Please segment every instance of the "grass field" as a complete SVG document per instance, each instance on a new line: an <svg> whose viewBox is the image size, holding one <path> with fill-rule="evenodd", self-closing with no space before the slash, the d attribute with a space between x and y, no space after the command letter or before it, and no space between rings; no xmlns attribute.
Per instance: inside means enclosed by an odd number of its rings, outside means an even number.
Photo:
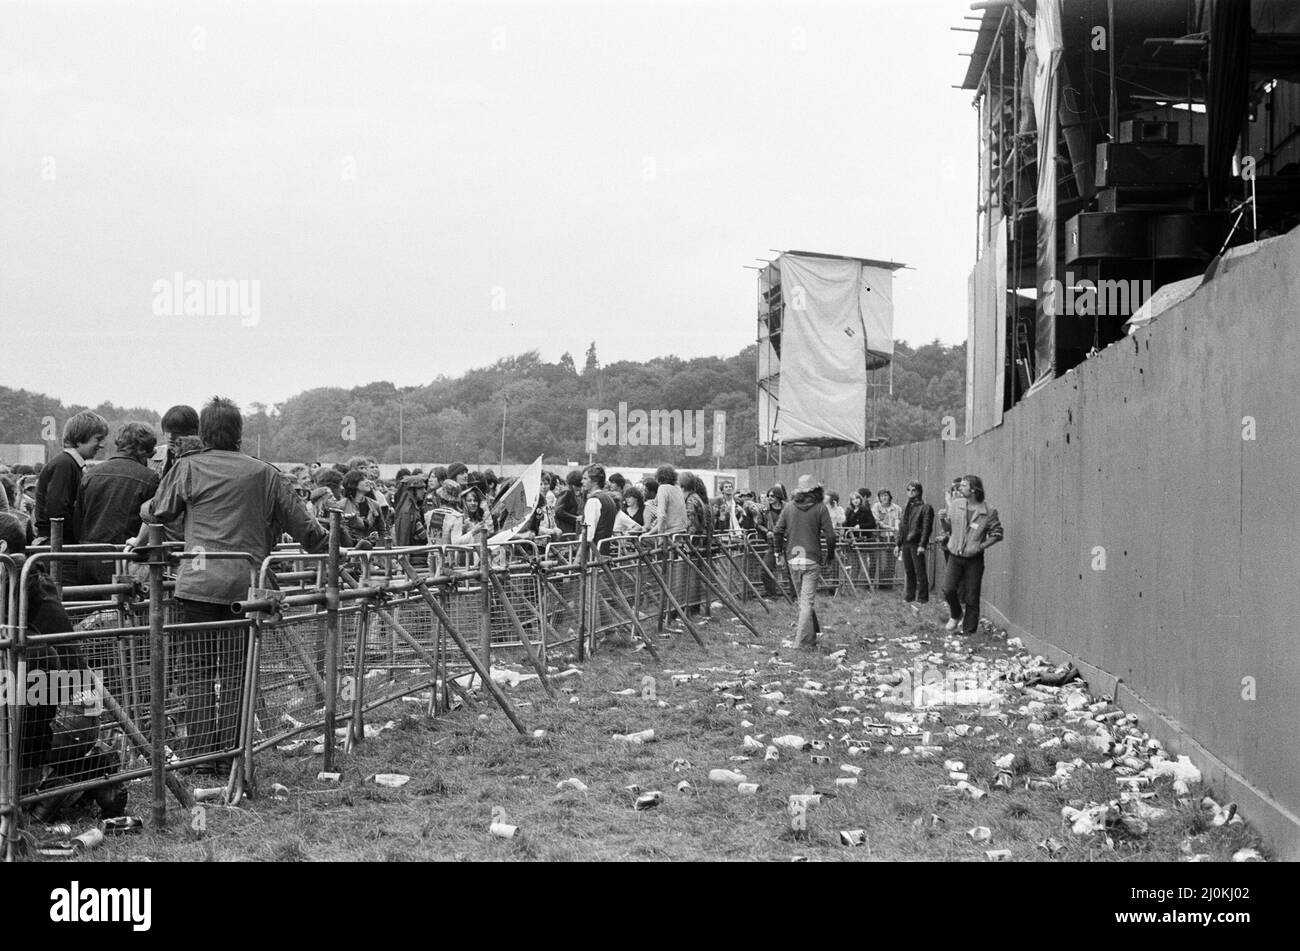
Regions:
<svg viewBox="0 0 1300 951"><path fill-rule="evenodd" d="M985 629L969 640L944 635L941 608L933 603L917 618L895 592L822 602L823 652L805 655L789 647L793 610L775 602L770 615L750 604L759 639L721 610L704 626L707 650L683 634L659 642L663 665L626 643L606 642L582 667L582 675L554 681L561 697L551 702L534 680L507 690L531 730L545 729L545 738L521 737L484 695L479 714L460 710L431 721L415 703L393 703L368 715L368 723L395 725L335 761L344 778L337 786L316 781L320 756L270 751L257 757L259 795L234 807L208 805L203 837L190 831L190 817L173 804L168 830L112 839L86 856L86 861L593 860L988 860L986 850L1009 850L1012 861L1169 861L1196 855L1223 862L1246 846L1269 852L1247 823L1212 826L1199 784L1179 798L1168 778L1152 781L1148 805L1169 811L1143 834L1122 827L1076 836L1061 816L1063 806L1083 807L1119 798L1120 789L1100 750L1081 745L1039 746L1073 728L1055 701L1020 715L1025 698L1019 686L1003 686L1002 720L971 707L940 707L916 729L930 731L934 755L900 752L918 737L870 734L863 724L914 711L878 698L877 679L935 651L948 669L1019 670L1003 635ZM764 744L789 733L825 743L824 750L781 749L775 763L742 746L746 734ZM807 831L792 831L787 797L815 789L829 793L807 811ZM708 781L709 771L737 769L760 787L754 795ZM961 760L970 783L988 793L977 801L954 788L944 761ZM1028 779L1052 777L1058 760L1084 760L1059 787L1027 789ZM1016 753L1010 790L995 788L995 758ZM520 830L511 840L488 833L495 806ZM663 793L661 804L638 812L630 786ZM378 772L408 774L409 784L390 789L366 780ZM132 786L132 813L147 816L147 783ZM637 746L612 737L653 728L655 740ZM836 786L844 764L861 769L856 787ZM865 845L841 845L840 830L866 830ZM658 701L641 699L642 676L655 675ZM587 785L585 793L556 786L571 777ZM282 801L268 795L273 782L291 790ZM978 826L990 830L987 842L967 833ZM784 702L759 698L779 690Z"/></svg>

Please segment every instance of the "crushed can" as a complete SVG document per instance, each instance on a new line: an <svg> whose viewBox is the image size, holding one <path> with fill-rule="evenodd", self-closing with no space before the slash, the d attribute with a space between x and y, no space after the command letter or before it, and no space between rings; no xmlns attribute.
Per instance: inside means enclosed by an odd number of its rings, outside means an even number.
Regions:
<svg viewBox="0 0 1300 951"><path fill-rule="evenodd" d="M141 832L144 827L144 821L138 817L130 816L120 816L101 820L100 829L107 835L115 835Z"/></svg>
<svg viewBox="0 0 1300 951"><path fill-rule="evenodd" d="M850 847L857 847L865 845L867 840L867 835L865 829L855 829L851 830L842 830L838 833L841 844Z"/></svg>

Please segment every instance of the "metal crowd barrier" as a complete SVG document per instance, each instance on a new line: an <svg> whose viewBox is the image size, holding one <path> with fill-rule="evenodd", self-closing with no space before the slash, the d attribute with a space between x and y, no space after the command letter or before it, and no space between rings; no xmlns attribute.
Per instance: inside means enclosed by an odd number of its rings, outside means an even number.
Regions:
<svg viewBox="0 0 1300 951"><path fill-rule="evenodd" d="M0 703L0 846L6 859L14 859L21 834L74 795L120 801L128 782L149 779L152 824L165 827L167 794L190 810L196 772L215 768L217 791L230 804L255 789L255 755L272 747L318 746L323 769L330 770L339 737L345 749L364 742L366 712L415 693L433 716L457 701L475 708L474 688L485 690L522 734L526 725L489 673L494 651L522 651L547 694L554 695L546 670L547 652L571 643L580 662L609 637L631 637L657 658L656 638L683 633L704 644L703 625L719 604L755 632L743 603L763 606L761 559L755 540L742 534L619 536L592 547L584 541L556 541L542 547L532 540L468 547L343 550L335 514L327 553L310 554L293 545L279 545L261 563L241 552L185 552L165 543L159 527L133 556L110 546L35 549L22 560L0 554L0 660L11 684L25 671L38 671L67 688L47 704ZM188 616L168 575L181 560L201 558L247 562L248 596L225 607L224 620ZM66 608L73 631L40 632L29 623L52 598ZM68 580L112 579L101 583L56 586L66 567Z"/></svg>

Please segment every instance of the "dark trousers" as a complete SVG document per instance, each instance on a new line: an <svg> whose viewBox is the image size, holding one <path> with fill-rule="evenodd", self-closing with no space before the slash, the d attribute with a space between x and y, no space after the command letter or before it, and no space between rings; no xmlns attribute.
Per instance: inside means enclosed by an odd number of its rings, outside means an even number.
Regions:
<svg viewBox="0 0 1300 951"><path fill-rule="evenodd" d="M928 602L929 596L929 580L925 556L923 552L918 554L916 545L903 544L902 553L906 580L905 585L905 601L911 601L915 600L922 603Z"/></svg>
<svg viewBox="0 0 1300 951"><path fill-rule="evenodd" d="M984 558L982 553L971 557L949 556L944 582L943 594L953 619L962 619L962 631L966 634L974 634L978 627L982 578L984 570Z"/></svg>
<svg viewBox="0 0 1300 951"><path fill-rule="evenodd" d="M234 749L238 746L249 628L245 626L184 632L183 641L186 659L184 675L186 742L183 755L187 758ZM238 619L244 616L231 612L230 605L178 599L183 621L187 623L207 623Z"/></svg>

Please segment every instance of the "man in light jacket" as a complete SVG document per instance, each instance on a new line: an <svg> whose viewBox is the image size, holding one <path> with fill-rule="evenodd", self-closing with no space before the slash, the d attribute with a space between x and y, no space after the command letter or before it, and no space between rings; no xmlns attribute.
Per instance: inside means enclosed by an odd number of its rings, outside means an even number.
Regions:
<svg viewBox="0 0 1300 951"><path fill-rule="evenodd" d="M949 557L946 569L943 593L949 607L950 617L945 629L952 632L961 623L963 635L971 635L977 632L980 607L980 591L984 569L984 551L1004 538L1004 532L996 510L986 505L982 480L976 475L966 475L959 484L958 493L950 502L941 519L944 531L949 533L948 545Z"/></svg>

